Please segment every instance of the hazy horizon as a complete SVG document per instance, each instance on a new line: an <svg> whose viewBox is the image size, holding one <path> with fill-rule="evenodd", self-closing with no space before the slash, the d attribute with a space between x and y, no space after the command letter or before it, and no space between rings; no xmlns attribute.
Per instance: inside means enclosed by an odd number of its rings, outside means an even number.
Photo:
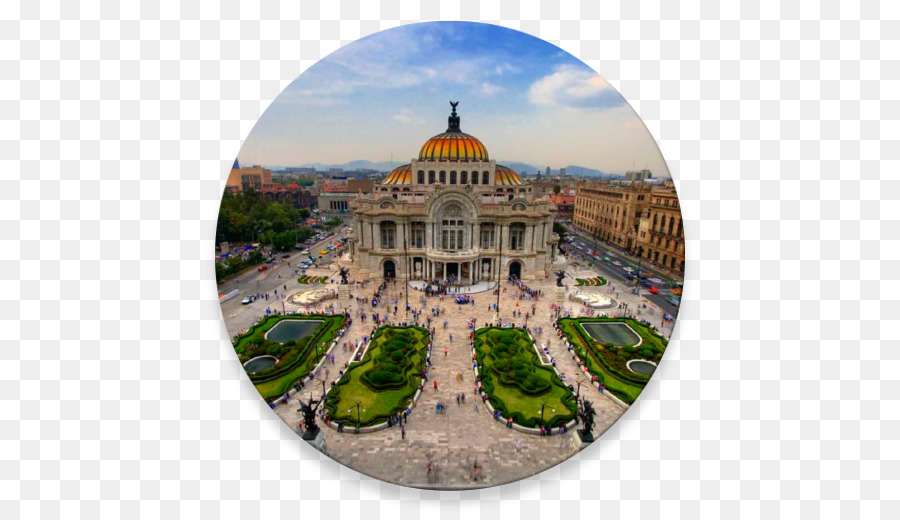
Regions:
<svg viewBox="0 0 900 520"><path fill-rule="evenodd" d="M377 33L347 45L314 64L283 91L260 118L237 155L240 163L290 167L310 163L339 164L359 160L384 163L393 155L394 165L401 165L418 156L421 145L432 136L446 131L451 100L460 101L461 130L480 139L493 160L531 164L541 169L549 165L553 170L571 165L617 173L632 169L651 169L658 178L670 176L656 144L641 121L617 91L583 63L553 45L526 34L493 25L464 22L431 22L403 26Z"/></svg>

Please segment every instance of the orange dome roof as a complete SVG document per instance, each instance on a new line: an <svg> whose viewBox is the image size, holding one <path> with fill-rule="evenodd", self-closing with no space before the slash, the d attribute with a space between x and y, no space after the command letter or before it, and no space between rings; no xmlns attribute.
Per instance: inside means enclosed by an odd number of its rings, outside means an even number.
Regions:
<svg viewBox="0 0 900 520"><path fill-rule="evenodd" d="M384 185L412 184L412 171L409 164L405 164L394 169L389 174L380 184Z"/></svg>
<svg viewBox="0 0 900 520"><path fill-rule="evenodd" d="M457 102L451 102L452 110L451 114L448 118L448 127L446 131L429 139L421 148L418 160L423 161L438 161L442 160L457 161L489 161L487 150L476 137L460 132L460 118L456 112Z"/></svg>
<svg viewBox="0 0 900 520"><path fill-rule="evenodd" d="M483 144L475 137L461 132L460 131L442 133L429 139L421 148L418 160L423 161L437 161L441 160L458 161L489 161L487 150Z"/></svg>
<svg viewBox="0 0 900 520"><path fill-rule="evenodd" d="M495 185L523 185L524 183L516 172L510 168L499 164L496 165L495 180Z"/></svg>

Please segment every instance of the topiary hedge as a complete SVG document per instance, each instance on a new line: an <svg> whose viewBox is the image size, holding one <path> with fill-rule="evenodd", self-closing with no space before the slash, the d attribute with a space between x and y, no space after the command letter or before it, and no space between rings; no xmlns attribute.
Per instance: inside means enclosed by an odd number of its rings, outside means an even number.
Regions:
<svg viewBox="0 0 900 520"><path fill-rule="evenodd" d="M426 328L408 326L404 327L384 326L376 331L360 363L352 363L326 399L325 408L333 421L348 424L357 424L356 414L359 410L361 427L383 422L390 416L404 410L420 386L427 356L430 335ZM358 410L355 403L360 403Z"/></svg>
<svg viewBox="0 0 900 520"><path fill-rule="evenodd" d="M252 326L234 341L235 352L242 363L254 357L265 354L272 355L279 359L278 363L266 369L247 375L265 399L279 398L295 381L304 377L313 369L318 358L314 354L318 345L322 352L332 342L346 322L345 315L320 315L271 315ZM293 340L280 344L266 339L265 334L276 324L285 319L322 321L318 328L310 335L298 340Z"/></svg>
<svg viewBox="0 0 900 520"><path fill-rule="evenodd" d="M476 330L475 350L481 368L480 372L482 385L493 407L522 426L535 427L541 420L539 412L542 402L556 403L558 412L546 411L543 424L555 427L568 423L574 418L577 407L573 393L559 378L553 369L542 364L527 333L520 329L506 329L491 327Z"/></svg>
<svg viewBox="0 0 900 520"><path fill-rule="evenodd" d="M654 332L646 325L632 318L618 318L596 317L594 318L560 318L557 323L586 365L589 371L597 376L610 392L626 403L631 404L640 393L649 380L650 376L633 372L627 368L627 362L634 359L645 359L659 363L667 345L666 340ZM595 322L618 322L628 324L642 339L642 344L637 347L617 347L611 344L605 344L595 340L583 329L582 324Z"/></svg>

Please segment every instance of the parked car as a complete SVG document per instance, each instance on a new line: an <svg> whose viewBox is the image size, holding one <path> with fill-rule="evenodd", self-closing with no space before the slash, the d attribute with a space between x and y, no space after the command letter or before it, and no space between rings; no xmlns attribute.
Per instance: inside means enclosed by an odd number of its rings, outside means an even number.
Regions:
<svg viewBox="0 0 900 520"><path fill-rule="evenodd" d="M319 251L319 254L323 256L328 254L328 251L324 249L323 249Z"/></svg>
<svg viewBox="0 0 900 520"><path fill-rule="evenodd" d="M269 268L268 267L267 265L260 265L257 270L260 272L265 271Z"/></svg>
<svg viewBox="0 0 900 520"><path fill-rule="evenodd" d="M680 298L674 297L670 297L666 299L667 302L675 306L679 306L680 304Z"/></svg>

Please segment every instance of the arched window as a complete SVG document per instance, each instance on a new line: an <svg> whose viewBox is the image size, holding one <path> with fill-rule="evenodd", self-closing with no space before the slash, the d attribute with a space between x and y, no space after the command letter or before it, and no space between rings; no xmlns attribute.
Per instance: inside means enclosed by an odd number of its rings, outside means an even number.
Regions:
<svg viewBox="0 0 900 520"><path fill-rule="evenodd" d="M417 180L418 184L425 184L425 175L424 171L418 171L418 176Z"/></svg>
<svg viewBox="0 0 900 520"><path fill-rule="evenodd" d="M444 171L440 171L439 176L439 183L444 184L446 184L446 172Z"/></svg>
<svg viewBox="0 0 900 520"><path fill-rule="evenodd" d="M478 180L478 172L472 172L472 184L476 185L479 184Z"/></svg>
<svg viewBox="0 0 900 520"><path fill-rule="evenodd" d="M482 184L485 185L489 184L489 179L488 175L489 175L487 171L484 171L482 174Z"/></svg>
<svg viewBox="0 0 900 520"><path fill-rule="evenodd" d="M462 185L468 184L468 172L466 171L462 171L464 172L461 172L460 184L464 184Z"/></svg>
<svg viewBox="0 0 900 520"><path fill-rule="evenodd" d="M434 184L435 182L435 172L433 171L429 171L428 176L429 179L428 183L430 184Z"/></svg>
<svg viewBox="0 0 900 520"><path fill-rule="evenodd" d="M457 172L455 171L451 171L450 174L450 184L453 185L457 184Z"/></svg>

